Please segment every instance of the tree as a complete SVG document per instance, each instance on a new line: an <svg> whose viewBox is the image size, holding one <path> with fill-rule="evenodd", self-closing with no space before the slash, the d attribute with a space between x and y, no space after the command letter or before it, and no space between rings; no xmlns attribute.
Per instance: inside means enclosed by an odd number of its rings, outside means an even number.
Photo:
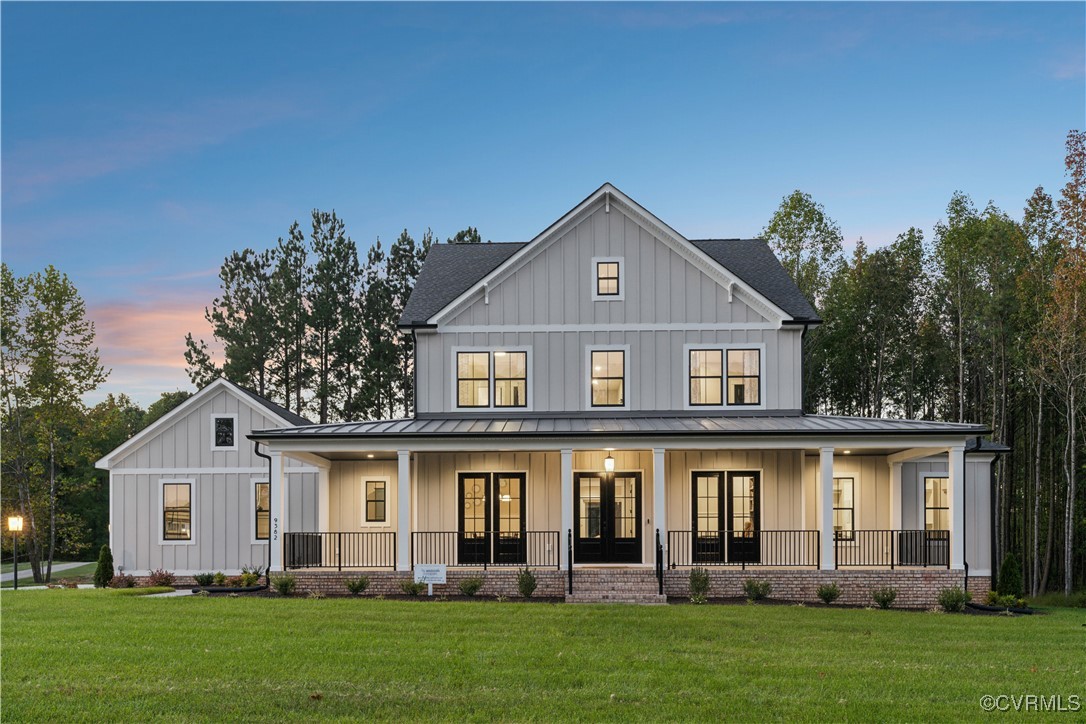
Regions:
<svg viewBox="0 0 1086 724"><path fill-rule="evenodd" d="M465 229L458 232L446 242L450 244L459 244L463 243L472 244L477 244L482 242L481 237L477 229L469 226Z"/></svg>
<svg viewBox="0 0 1086 724"><path fill-rule="evenodd" d="M363 380L360 398L352 414L369 418L392 417L395 409L395 375L396 365L395 330L396 317L391 288L385 272L386 258L379 239L369 250L363 272L364 288L361 306L361 316L367 354L363 364Z"/></svg>
<svg viewBox="0 0 1086 724"><path fill-rule="evenodd" d="M1060 215L1070 243L1079 247L1086 246L1086 132L1073 130L1068 133L1066 141L1066 154L1065 163L1066 173L1070 178L1063 188L1059 202Z"/></svg>
<svg viewBox="0 0 1086 724"><path fill-rule="evenodd" d="M94 576L94 587L99 588L108 587L114 575L114 563L110 548L108 544L101 545L101 547Z"/></svg>
<svg viewBox="0 0 1086 724"><path fill-rule="evenodd" d="M161 393L160 397L148 407L143 417L141 427L146 427L171 411L191 397L192 393L187 391L179 390Z"/></svg>
<svg viewBox="0 0 1086 724"><path fill-rule="evenodd" d="M273 372L272 376L280 398L286 408L300 414L304 412L303 396L312 377L313 369L308 354L309 312L307 305L311 273L308 267L308 252L299 223L293 222L286 239L280 238L274 254L274 265L269 281L268 306L271 317L271 334L263 340L265 345L272 345Z"/></svg>
<svg viewBox="0 0 1086 724"><path fill-rule="evenodd" d="M810 195L797 190L785 197L763 231L764 237L795 281L801 292L815 305L819 305L833 272L840 260L843 238L838 225L826 215L823 206L815 202Z"/></svg>
<svg viewBox="0 0 1086 724"><path fill-rule="evenodd" d="M387 264L387 277L392 306L391 315L394 320L398 320L412 291L423 261L433 242L432 232L428 229L418 245L405 229L390 249ZM399 404L405 415L410 415L414 408L414 335L400 331L394 341L396 364L395 385L400 395Z"/></svg>

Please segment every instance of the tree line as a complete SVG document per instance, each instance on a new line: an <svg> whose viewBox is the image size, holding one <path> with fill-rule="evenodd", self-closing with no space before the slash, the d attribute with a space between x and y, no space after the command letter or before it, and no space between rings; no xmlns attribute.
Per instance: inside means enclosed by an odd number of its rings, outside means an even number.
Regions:
<svg viewBox="0 0 1086 724"><path fill-rule="evenodd" d="M1025 588L1035 594L1058 587L1068 592L1086 583L1086 510L1077 480L1083 474L1086 393L1086 134L1072 130L1066 139L1066 182L1057 199L1039 186L1025 202L1020 220L990 203L980 210L966 193L955 192L929 239L917 227L904 230L890 245L872 250L860 239L851 255L844 255L840 228L810 196L798 191L784 199L763 233L799 286L818 308L824 323L809 332L805 349L805 410L827 414L881 416L982 423L992 429L992 437L1013 451L996 459L995 511L996 563L1008 555L1023 564Z"/></svg>

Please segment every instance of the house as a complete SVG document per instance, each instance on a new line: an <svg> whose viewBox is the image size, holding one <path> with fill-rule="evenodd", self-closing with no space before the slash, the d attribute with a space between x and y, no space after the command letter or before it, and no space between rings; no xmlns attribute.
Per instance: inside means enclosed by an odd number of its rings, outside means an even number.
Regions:
<svg viewBox="0 0 1086 724"><path fill-rule="evenodd" d="M766 578L780 597L811 600L820 582L839 581L845 601L865 603L873 586L893 585L901 605L930 605L941 588L955 585L987 590L991 574L991 462L1002 447L983 440L984 425L812 415L802 411L802 350L805 333L821 321L764 241L756 239L688 240L609 183L605 184L530 241L432 247L399 324L416 339L416 408L411 419L316 425L271 425L242 430L270 456L269 562L272 569L294 571L302 588L342 589L344 576L370 570L373 590L390 592L420 563L448 565L450 586L465 575L485 575L484 592L512 592L517 568L534 568L543 593L573 600L662 601L665 594L686 595L691 566L709 569L714 595L738 595L745 578ZM170 514L151 477L124 483L124 497L141 495L140 514L123 518L126 531ZM153 558L181 569L212 568L249 556L252 540L235 534L208 559ZM193 504L192 525L229 529L255 510ZM128 514L114 496L114 515ZM260 468L255 457L235 464ZM191 446L190 454L217 455Z"/></svg>

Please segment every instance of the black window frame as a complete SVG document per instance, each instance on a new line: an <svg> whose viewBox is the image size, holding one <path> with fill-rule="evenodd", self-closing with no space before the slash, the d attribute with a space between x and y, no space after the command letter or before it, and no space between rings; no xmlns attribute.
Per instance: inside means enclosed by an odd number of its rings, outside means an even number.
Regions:
<svg viewBox="0 0 1086 724"><path fill-rule="evenodd" d="M601 260L596 262L596 297L616 297L621 296L622 292L621 271L621 262L616 260ZM600 284L605 281L614 281L615 285L615 292L601 292ZM614 276L602 276L602 270L603 265L611 265L613 264L615 268Z"/></svg>
<svg viewBox="0 0 1086 724"><path fill-rule="evenodd" d="M725 388L723 392L723 398L726 405L732 407L743 407L760 406L762 393L761 376L762 369L760 348L747 348L730 348L726 350L724 361ZM757 354L758 366L758 373L754 375L731 375L728 357L734 352L753 352ZM757 382L758 399L752 402L729 402L729 395L732 379L737 380L746 380L753 379Z"/></svg>
<svg viewBox="0 0 1086 724"><path fill-rule="evenodd" d="M455 371L456 379L456 396L457 408L461 408L465 409L472 408L478 409L491 407L491 393L492 365L491 352L487 350L464 350L456 352L456 367ZM486 378L471 377L460 377L460 366L459 361L461 355L485 355L487 359L487 374ZM460 394L460 382L477 382L485 380L488 398L485 404L462 404Z"/></svg>
<svg viewBox="0 0 1086 724"><path fill-rule="evenodd" d="M270 540L270 522L271 518L270 513L270 482L266 481L256 481L254 495L254 539L263 541ZM265 486L268 490L268 508L262 511L260 507L260 486ZM267 519L267 534L263 535L260 534L260 523L262 512Z"/></svg>
<svg viewBox="0 0 1086 724"><path fill-rule="evenodd" d="M528 407L528 355L526 350L498 350L491 354L490 362L492 382L491 396L493 408L512 408L516 409ZM524 360L523 368L524 372L524 377L503 377L499 379L497 367L497 352L507 355L522 355ZM524 398L520 404L498 404L497 385L498 381L507 382L515 382L520 381L524 383Z"/></svg>
<svg viewBox="0 0 1086 724"><path fill-rule="evenodd" d="M725 373L726 355L724 350L720 348L698 348L689 350L688 359L688 404L692 407L720 407L724 405L726 398L726 377ZM693 354L704 352L718 352L721 356L721 375L694 375ZM696 379L709 380L720 379L720 402L693 402L693 382Z"/></svg>
<svg viewBox="0 0 1086 724"><path fill-rule="evenodd" d="M193 484L189 482L178 481L162 483L162 540L167 541L191 541L193 532L192 497L192 490ZM169 530L168 513L186 509L188 516L188 535L183 537L172 535ZM187 487L187 504L182 509L180 506L168 507L166 499L166 487Z"/></svg>
<svg viewBox="0 0 1086 724"><path fill-rule="evenodd" d="M387 507L388 497L388 481L381 479L365 479L364 485L365 523L388 523L388 511ZM380 500L370 500L370 488L371 484L380 486L381 496ZM382 518L371 517L371 505L375 506L380 503L382 514Z"/></svg>
<svg viewBox="0 0 1086 724"><path fill-rule="evenodd" d="M626 349L589 349L589 404L591 408L626 408L626 390L625 379L627 370L626 363ZM616 404L596 404L593 392L593 383L597 380L602 381L620 379L622 383L621 392L621 401ZM595 375L595 366L593 356L598 353L603 354L612 354L617 353L622 355L622 375L619 377Z"/></svg>
<svg viewBox="0 0 1086 724"><path fill-rule="evenodd" d="M237 448L237 423L235 415L213 415L213 429L212 433L213 437L213 450L233 450ZM231 441L227 444L221 444L219 436L220 432L219 426L221 421L228 421L230 426L229 433Z"/></svg>
<svg viewBox="0 0 1086 724"><path fill-rule="evenodd" d="M924 477L924 530L929 532L934 531L949 530L951 522L950 517L950 499L951 493L949 476L945 475L929 475ZM945 481L946 489L946 493L945 498L947 505L943 506L932 506L928 505L928 498L927 491L928 481L940 480ZM947 524L947 528L928 528L928 510L933 511L946 511Z"/></svg>
<svg viewBox="0 0 1086 724"><path fill-rule="evenodd" d="M838 511L849 511L850 527L848 531L840 531L834 530L834 541L855 541L855 519L856 485L855 476L834 476L833 481L835 486L841 481L849 480L851 484L850 506L838 506L835 499L833 507L834 521L836 521Z"/></svg>

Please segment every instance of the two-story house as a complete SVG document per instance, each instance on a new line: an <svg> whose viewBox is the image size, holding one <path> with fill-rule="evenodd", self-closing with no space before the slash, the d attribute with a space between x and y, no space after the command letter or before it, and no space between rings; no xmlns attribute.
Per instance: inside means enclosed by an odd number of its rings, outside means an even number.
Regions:
<svg viewBox="0 0 1086 724"><path fill-rule="evenodd" d="M986 590L991 572L990 469L998 447L983 441L984 425L812 415L802 411L803 336L820 319L763 240L754 239L688 240L610 184L605 184L529 242L433 246L400 322L416 338L416 410L412 419L268 428L248 435L269 455L269 558L272 570L294 570L306 586L340 587L346 571L388 569L373 576L389 590L418 564L444 563L452 577L484 574L490 591L509 591L517 568L535 569L543 592L576 600L662 600L661 593L684 595L691 566L710 569L714 595L738 595L744 578L767 578L782 598L811 599L819 582L839 580L846 601L867 602L872 586L894 585L905 605L927 605L940 588L955 584ZM316 470L316 485L300 500L289 464Z"/></svg>

